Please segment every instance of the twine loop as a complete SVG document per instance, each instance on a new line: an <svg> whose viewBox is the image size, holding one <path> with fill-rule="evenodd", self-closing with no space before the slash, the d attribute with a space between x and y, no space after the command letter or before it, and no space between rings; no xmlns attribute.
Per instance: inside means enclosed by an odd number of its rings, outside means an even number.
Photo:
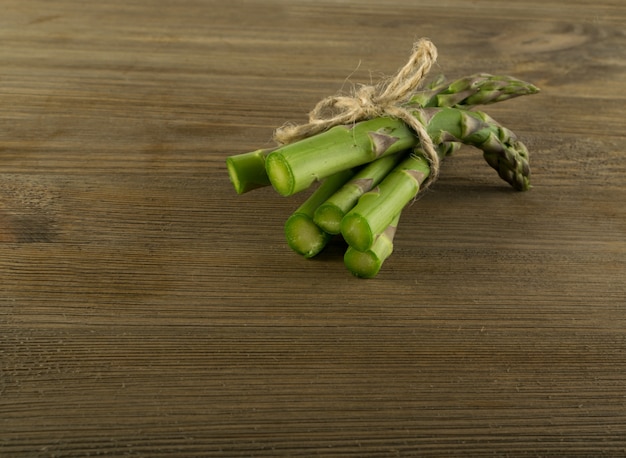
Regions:
<svg viewBox="0 0 626 458"><path fill-rule="evenodd" d="M430 164L431 171L427 185L435 181L439 173L439 157L422 121L423 116L415 116L420 110L414 107L407 108L407 104L437 59L437 49L430 40L423 38L414 43L412 54L408 61L393 77L385 79L376 85L360 85L350 96L340 95L326 97L319 102L309 114L308 123L300 125L287 124L274 131L274 140L280 144L288 144L322 132L337 125L345 125L383 116L387 116L399 119L407 124L418 136L423 151Z"/></svg>

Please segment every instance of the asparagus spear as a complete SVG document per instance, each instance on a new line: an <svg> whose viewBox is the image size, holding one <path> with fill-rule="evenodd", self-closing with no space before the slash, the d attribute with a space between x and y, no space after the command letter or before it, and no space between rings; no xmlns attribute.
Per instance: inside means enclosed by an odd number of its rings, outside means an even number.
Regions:
<svg viewBox="0 0 626 458"><path fill-rule="evenodd" d="M332 234L339 234L341 221L347 212L351 210L363 194L369 191L381 181L398 163L409 152L402 152L394 155L385 156L375 160L364 167L336 192L317 208L314 215L314 220L317 225L325 231Z"/></svg>
<svg viewBox="0 0 626 458"><path fill-rule="evenodd" d="M507 100L515 97L538 93L539 89L530 83L508 76L496 76L485 73L479 73L456 80L451 83L446 83L440 80L435 80L431 85L429 90L419 92L410 99L410 104L420 107L464 107L489 104Z"/></svg>
<svg viewBox="0 0 626 458"><path fill-rule="evenodd" d="M277 149L266 157L266 169L272 185L281 195L290 195L307 187L317 179L324 178L337 172L370 162L378 157L394 153L418 145L419 140L402 121L384 117L358 123L352 128L338 126L325 132ZM529 189L529 175L528 152L511 131L502 127L484 113L474 112L459 108L427 108L414 114L420 116L435 145L449 141L460 142L484 149L487 162L498 171L498 175L518 190Z"/></svg>
<svg viewBox="0 0 626 458"><path fill-rule="evenodd" d="M377 235L371 247L365 251L359 251L350 245L344 254L344 263L348 270L356 276L364 278L371 278L377 275L386 259L393 253L393 241L401 214L397 214L392 220L389 226L381 233Z"/></svg>
<svg viewBox="0 0 626 458"><path fill-rule="evenodd" d="M314 213L318 206L331 196L334 193L347 181L353 176L353 171L349 169L338 172L324 180L305 202L288 218L285 224L285 233L288 244L293 250L306 258L312 257L319 253L331 239L332 235L324 231L314 223L313 218Z"/></svg>
<svg viewBox="0 0 626 458"><path fill-rule="evenodd" d="M488 164L497 171L500 177L518 191L524 191L530 189L530 171L528 151L523 143L519 141L513 132L500 125L494 120L483 112L452 108L428 108L415 114L427 118L421 120L427 124L427 131L435 144L450 141L459 141L465 144L471 145L483 150L483 155Z"/></svg>
<svg viewBox="0 0 626 458"><path fill-rule="evenodd" d="M345 215L356 205L359 198L379 184L400 160L404 159L411 153L407 152L402 152L395 155L382 157L368 164L363 168L349 181L316 210L314 216L315 223L324 230L332 234L338 234L341 230L341 222ZM442 157L452 154L462 145L458 142L442 143Z"/></svg>
<svg viewBox="0 0 626 458"><path fill-rule="evenodd" d="M430 174L430 165L421 148L416 148L414 152L394 168L377 187L363 194L354 208L347 213L341 222L341 232L348 245L359 251L365 251L371 249L377 235L384 231L408 203L416 197L421 185ZM436 148L439 155L443 155L444 147L440 146Z"/></svg>
<svg viewBox="0 0 626 458"><path fill-rule="evenodd" d="M273 151L266 157L266 168L271 184L280 195L288 196L308 188L313 182L323 179L340 171L353 168L372 161L380 157L398 152L414 146L417 140L410 128L403 121L386 117L382 117L358 123L353 126L336 126L322 133L284 146Z"/></svg>
<svg viewBox="0 0 626 458"><path fill-rule="evenodd" d="M523 95L538 93L539 89L531 84L509 76L495 76L484 73L479 73L448 83L441 77L430 84L428 90L417 93L411 99L409 104L419 107L444 107L459 106L466 107L497 102ZM265 168L265 158L272 149L265 149L247 153L227 157L228 172L231 181L239 194L270 184Z"/></svg>
<svg viewBox="0 0 626 458"><path fill-rule="evenodd" d="M230 180L238 194L242 194L257 188L266 186L270 184L265 168L265 159L267 155L273 149L261 149L252 152L230 156L226 160L228 172Z"/></svg>

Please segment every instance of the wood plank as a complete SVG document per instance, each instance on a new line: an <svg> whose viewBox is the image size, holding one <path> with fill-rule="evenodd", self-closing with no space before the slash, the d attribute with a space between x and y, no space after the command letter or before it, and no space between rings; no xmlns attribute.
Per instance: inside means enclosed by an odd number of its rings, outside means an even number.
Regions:
<svg viewBox="0 0 626 458"><path fill-rule="evenodd" d="M626 73L625 6L621 0L473 1L218 1L210 0L103 2L5 0L0 18L0 316L0 456L381 456L623 456L626 451L626 316L626 200L624 138ZM406 61L413 39L428 35L440 50L435 72L457 77L480 71L517 76L540 85L542 93L485 109L520 135L531 151L534 189L524 194L511 191L470 147L444 161L440 180L407 211L397 232L395 250L375 280L352 278L343 265L344 242L336 240L315 260L300 259L284 243L283 223L305 195L282 198L267 187L238 197L227 179L226 156L272 145L272 130L287 121L300 122L320 98L393 73Z"/></svg>

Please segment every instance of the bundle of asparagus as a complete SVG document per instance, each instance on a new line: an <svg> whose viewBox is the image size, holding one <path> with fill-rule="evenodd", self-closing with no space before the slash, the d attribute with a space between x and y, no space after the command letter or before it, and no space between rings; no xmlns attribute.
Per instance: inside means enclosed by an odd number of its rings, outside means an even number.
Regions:
<svg viewBox="0 0 626 458"><path fill-rule="evenodd" d="M383 263L393 251L393 240L402 211L431 181L440 161L464 144L481 149L486 162L498 172L499 176L517 190L524 191L530 188L529 152L512 132L475 107L538 92L534 85L508 76L498 76L482 73L449 82L439 77L425 89L417 92L413 86L409 98L373 114L364 109L338 119L350 121L333 125L312 117L309 125L297 126L289 139L277 147L228 157L226 161L230 180L239 194L270 185L281 195L289 196L309 188L316 182L321 183L285 223L285 232L288 244L294 251L308 258L317 255L335 235L341 234L348 244L344 259L345 266L356 276L370 278L377 275ZM424 74L431 65L422 66L418 70ZM334 98L332 104L336 106L344 103Z"/></svg>

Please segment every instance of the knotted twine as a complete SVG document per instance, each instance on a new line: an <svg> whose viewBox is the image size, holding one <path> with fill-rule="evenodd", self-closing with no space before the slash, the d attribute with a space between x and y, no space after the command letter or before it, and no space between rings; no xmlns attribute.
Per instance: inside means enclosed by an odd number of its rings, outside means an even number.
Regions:
<svg viewBox="0 0 626 458"><path fill-rule="evenodd" d="M279 144L288 144L315 135L335 126L350 124L383 116L396 118L407 124L418 136L424 154L430 164L431 173L424 187L426 188L436 180L439 174L439 157L423 123L415 113L421 111L416 107L407 108L407 104L437 59L437 49L430 40L423 38L414 43L413 50L409 60L393 77L384 79L376 85L360 85L350 96L342 95L330 96L321 100L309 114L308 123L299 125L287 124L274 131L274 140Z"/></svg>

